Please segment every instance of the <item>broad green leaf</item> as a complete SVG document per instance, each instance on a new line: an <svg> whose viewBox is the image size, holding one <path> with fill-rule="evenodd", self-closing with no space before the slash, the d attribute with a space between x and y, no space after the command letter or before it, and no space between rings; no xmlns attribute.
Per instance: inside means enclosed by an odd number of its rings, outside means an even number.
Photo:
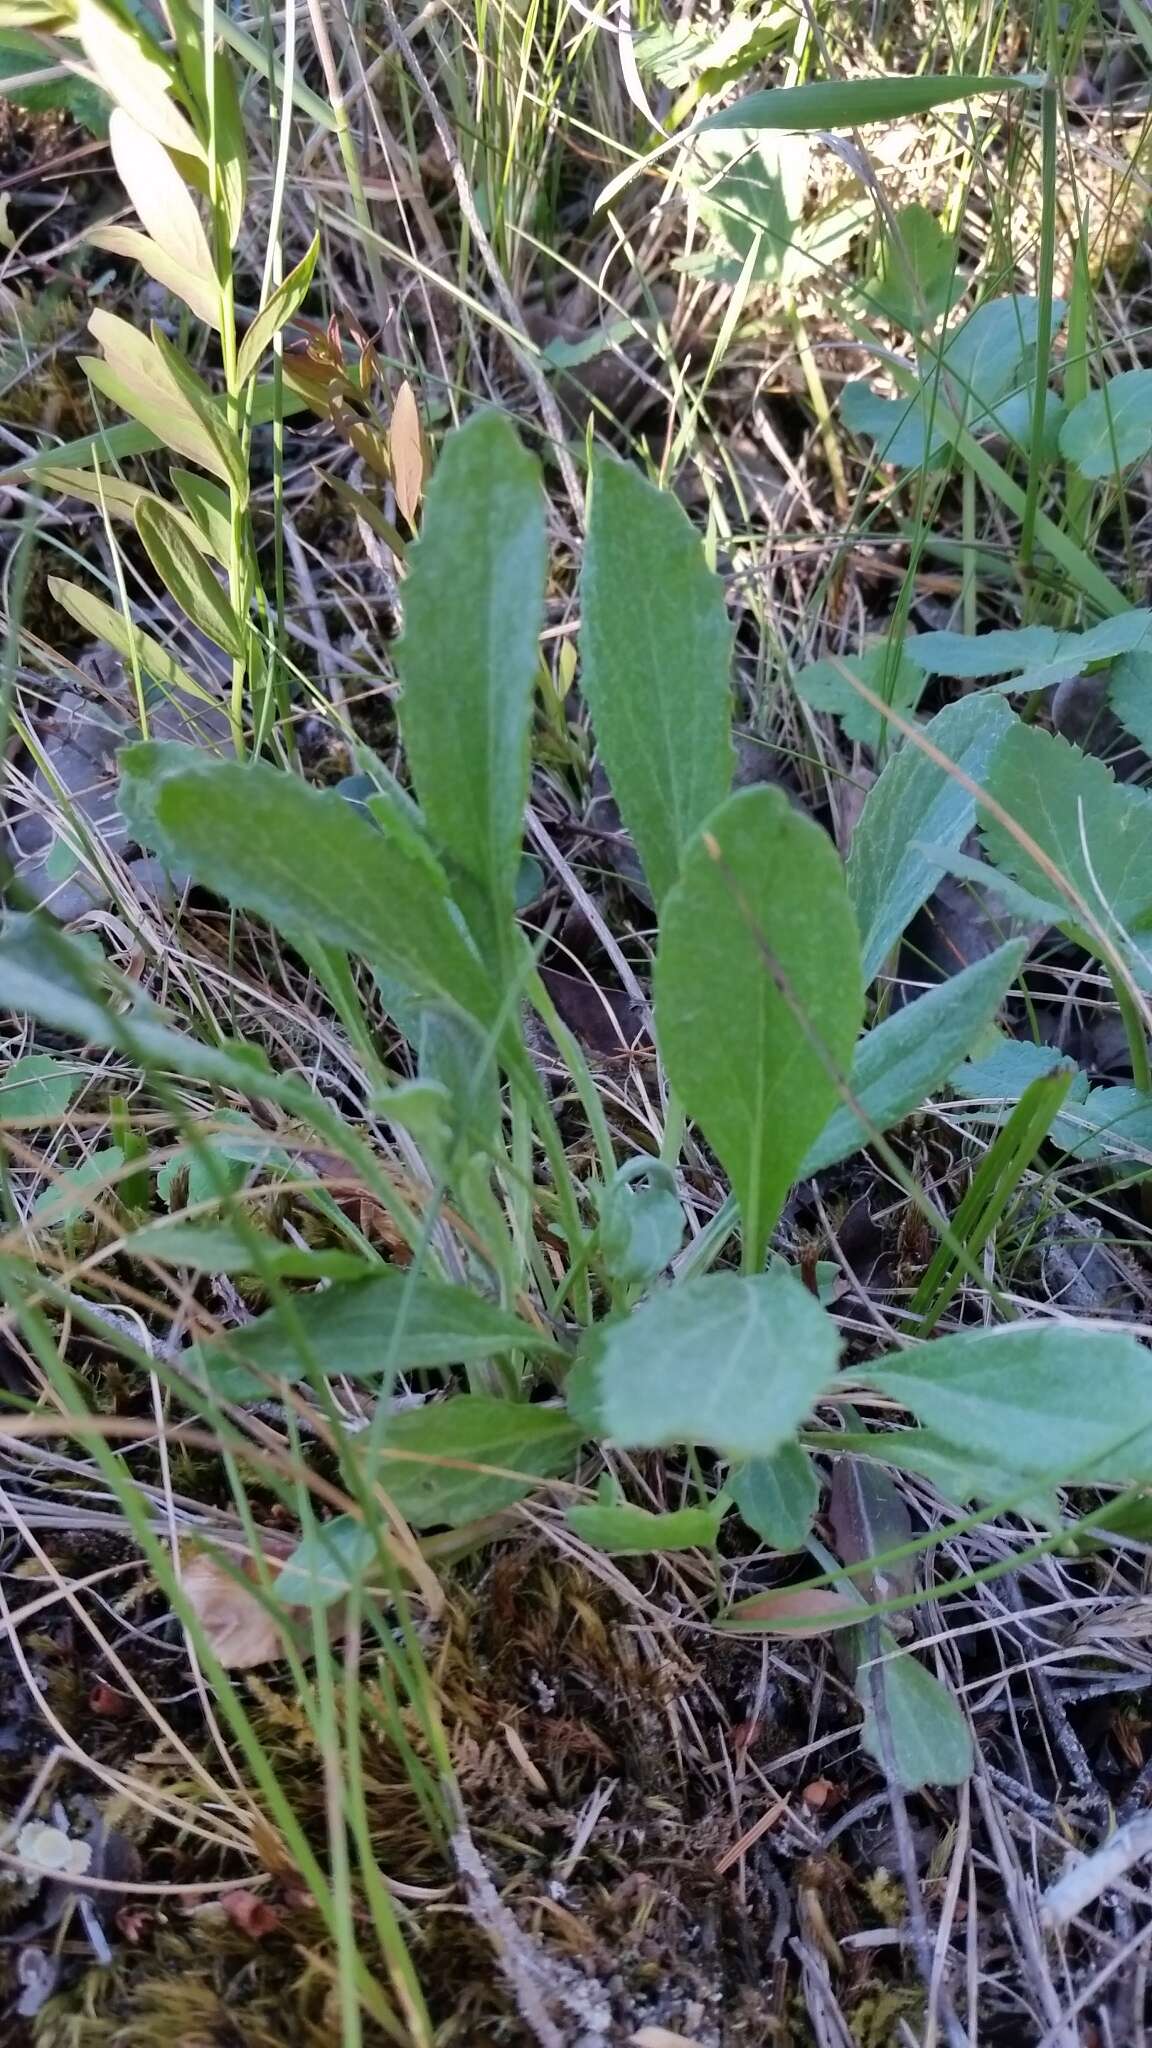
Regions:
<svg viewBox="0 0 1152 2048"><path fill-rule="evenodd" d="M0 1075L0 1122L36 1120L44 1124L55 1122L64 1115L85 1077L83 1068L50 1054L29 1054L16 1059Z"/></svg>
<svg viewBox="0 0 1152 2048"><path fill-rule="evenodd" d="M590 519L582 573L581 687L591 713L598 750L658 906L676 880L685 848L705 819L724 801L731 784L731 630L720 580L707 568L700 540L675 497L650 485L634 467L603 456L594 460Z"/></svg>
<svg viewBox="0 0 1152 2048"><path fill-rule="evenodd" d="M622 1501L576 1506L568 1509L566 1520L572 1532L593 1548L615 1555L650 1555L697 1548L712 1550L728 1503L722 1496L713 1506L695 1506L659 1513Z"/></svg>
<svg viewBox="0 0 1152 2048"><path fill-rule="evenodd" d="M343 1596L369 1574L378 1560L378 1543L373 1531L353 1515L341 1515L319 1525L303 1538L284 1563L272 1584L272 1592L287 1604L294 1606L325 1607Z"/></svg>
<svg viewBox="0 0 1152 2048"><path fill-rule="evenodd" d="M1033 1081L1058 1069L1078 1075L1075 1062L1052 1047L1031 1041L1002 1038L998 1033L996 1042L989 1049L982 1049L955 1069L948 1077L949 1086L959 1095L985 1099L997 1103L1016 1102ZM1087 1078L1082 1076L1072 1087L1082 1093L1087 1091Z"/></svg>
<svg viewBox="0 0 1152 2048"><path fill-rule="evenodd" d="M999 432L1018 436L1030 422L1039 304L1035 298L1010 296L988 301L973 311L937 350L923 349L916 388L894 399L880 398L865 382L846 385L840 408L847 426L876 440L878 459L909 468L933 467L962 431L981 436ZM1052 302L1051 323L1055 333L1067 311L1063 301ZM1025 406L1025 420L1019 417L1020 400Z"/></svg>
<svg viewBox="0 0 1152 2048"><path fill-rule="evenodd" d="M1083 478L1094 479L1114 476L1152 452L1152 370L1136 369L1119 373L1069 411L1060 434L1060 451Z"/></svg>
<svg viewBox="0 0 1152 2048"><path fill-rule="evenodd" d="M840 1340L834 1323L795 1275L781 1267L754 1276L710 1275L658 1292L624 1319L595 1326L584 1336L567 1386L569 1409L588 1432L629 1448L654 1448L685 1443L711 1446L734 1459L767 1456L788 1440L835 1377Z"/></svg>
<svg viewBox="0 0 1152 2048"><path fill-rule="evenodd" d="M1058 1525L1061 1519L1057 1496L1036 1491L1035 1475L1025 1476L994 1461L987 1451L975 1457L947 1444L931 1430L902 1428L849 1441L844 1448L862 1450L888 1467L917 1474L927 1479L946 1502L960 1509L974 1501L1003 1508L1010 1507L1042 1523Z"/></svg>
<svg viewBox="0 0 1152 2048"><path fill-rule="evenodd" d="M902 75L811 83L789 88L775 88L748 95L696 124L694 132L708 132L729 127L809 131L861 126L876 122L893 122L974 97L1032 90L1038 82L1035 78L960 74L913 77Z"/></svg>
<svg viewBox="0 0 1152 2048"><path fill-rule="evenodd" d="M318 1293L293 1296L290 1318L278 1307L224 1337L195 1347L197 1370L219 1395L234 1400L266 1392L265 1379L293 1382L307 1374L308 1360L296 1338L296 1329L326 1375L386 1380L400 1371L441 1368L483 1360L508 1351L553 1351L558 1348L550 1337L471 1291L400 1269L386 1269L369 1278L336 1285Z"/></svg>
<svg viewBox="0 0 1152 2048"><path fill-rule="evenodd" d="M969 679L1011 674L1011 680L998 686L1003 693L1048 688L1080 672L1091 664L1143 648L1152 648L1152 611L1137 608L1110 618L1083 632L1062 632L1042 625L975 636L949 632L930 632L908 640L903 649L907 661L927 674Z"/></svg>
<svg viewBox="0 0 1152 2048"><path fill-rule="evenodd" d="M971 1775L974 1763L973 1741L966 1719L950 1692L909 1652L900 1650L890 1630L880 1629L875 1657L865 1657L858 1666L856 1691L865 1716L861 1734L862 1745L886 1774L890 1770L903 1791L912 1792L929 1785L960 1784Z"/></svg>
<svg viewBox="0 0 1152 2048"><path fill-rule="evenodd" d="M946 853L960 846L975 824L976 804L968 790L910 739L890 758L866 799L857 824L847 867L847 885L860 929L864 981L871 982L910 921L937 886L941 867L925 857L925 845ZM995 698L971 697L949 706L925 725L924 738L975 783L984 785L997 751L1014 722L1008 707Z"/></svg>
<svg viewBox="0 0 1152 2048"><path fill-rule="evenodd" d="M124 1163L124 1152L119 1146L108 1146L93 1153L79 1165L62 1174L38 1196L32 1207L32 1217L39 1226L53 1228L72 1222L89 1211L93 1203L114 1198L114 1189L110 1184Z"/></svg>
<svg viewBox="0 0 1152 2048"><path fill-rule="evenodd" d="M219 287L214 283L207 285L192 272L176 262L160 245L138 230L122 225L107 225L90 231L86 239L98 249L137 263L167 291L184 302L196 318L213 328L219 329L221 316Z"/></svg>
<svg viewBox="0 0 1152 2048"><path fill-rule="evenodd" d="M788 1553L802 1548L807 1539L820 1497L820 1486L810 1456L797 1442L785 1441L770 1456L753 1458L730 1473L727 1487L743 1520L754 1532L775 1549Z"/></svg>
<svg viewBox="0 0 1152 2048"><path fill-rule="evenodd" d="M500 998L454 919L444 888L428 860L416 860L334 792L315 790L271 764L212 760L189 749L148 743L122 751L121 809L132 831L173 867L186 866L201 883L288 932L314 933L396 976L422 1000L440 1001L487 1026L500 1014Z"/></svg>
<svg viewBox="0 0 1152 2048"><path fill-rule="evenodd" d="M497 1512L536 1489L540 1480L570 1471L579 1452L582 1437L562 1409L475 1395L459 1395L395 1415L390 1421L378 1470L380 1485L404 1517L419 1529L440 1524L457 1526Z"/></svg>
<svg viewBox="0 0 1152 2048"><path fill-rule="evenodd" d="M910 204L896 213L891 227L881 222L881 242L876 272L863 287L862 296L869 311L912 334L942 318L963 288L963 280L958 276L956 242L936 216L921 204Z"/></svg>
<svg viewBox="0 0 1152 2048"><path fill-rule="evenodd" d="M243 622L237 618L228 595L201 552L190 539L183 522L160 499L142 498L135 511L135 527L160 580L191 623L231 657L241 660L245 657L245 632Z"/></svg>
<svg viewBox="0 0 1152 2048"><path fill-rule="evenodd" d="M216 312L209 322L218 327L220 289L207 237L191 191L176 168L169 151L122 107L118 105L112 111L109 132L114 165L147 235L177 271L190 276Z"/></svg>
<svg viewBox="0 0 1152 2048"><path fill-rule="evenodd" d="M811 147L802 136L729 130L699 138L684 176L697 193L696 204L704 223L721 238L741 266L756 254L748 277L755 282L795 283L805 268L803 222L811 175Z"/></svg>
<svg viewBox="0 0 1152 2048"><path fill-rule="evenodd" d="M1053 1124L1051 1137L1072 1155L1082 1160L1097 1162L1142 1160L1146 1166L1152 1163L1152 1098L1130 1086L1103 1086L1088 1091L1081 1102L1068 1102Z"/></svg>
<svg viewBox="0 0 1152 2048"><path fill-rule="evenodd" d="M60 605L87 630L113 647L130 668L134 652L142 670L167 691L180 692L207 703L216 705L218 699L190 676L168 651L140 628L126 620L122 612L105 603L88 590L51 576L48 580L51 594Z"/></svg>
<svg viewBox="0 0 1152 2048"><path fill-rule="evenodd" d="M908 1409L947 1444L997 1464L1007 1445L1021 1474L1050 1481L1146 1483L1152 1480L1152 1380L1147 1353L1133 1336L1070 1323L1017 1325L942 1338L859 1369L859 1376Z"/></svg>
<svg viewBox="0 0 1152 2048"><path fill-rule="evenodd" d="M1140 743L1146 752L1152 750L1152 651L1136 651L1119 656L1113 667L1109 679L1109 703L1116 716L1124 726Z"/></svg>
<svg viewBox="0 0 1152 2048"><path fill-rule="evenodd" d="M876 394L865 380L855 380L846 384L841 393L841 418L850 431L875 441L875 460L911 470L936 466L950 445L949 416L943 401L920 389L893 399Z"/></svg>
<svg viewBox="0 0 1152 2048"><path fill-rule="evenodd" d="M1004 739L987 776L988 792L1056 865L1102 923L1138 926L1152 918L1152 797L1135 787L1118 784L1102 760L1086 755L1061 737L1017 722ZM1067 922L1073 913L1046 872L993 815L981 818L981 835L988 858L1029 892L1058 906L1057 921Z"/></svg>
<svg viewBox="0 0 1152 2048"><path fill-rule="evenodd" d="M487 412L446 439L427 497L421 538L412 549L405 587L405 630L395 657L402 681L401 724L415 788L432 838L448 863L457 896L490 963L506 963L513 929L514 894L529 773L529 729L547 565L545 506L538 467L506 420Z"/></svg>
<svg viewBox="0 0 1152 2048"><path fill-rule="evenodd" d="M197 1222L177 1220L164 1220L140 1229L124 1240L125 1255L143 1257L212 1274L273 1274L279 1278L352 1281L365 1277L372 1269L360 1254L337 1250L316 1251L283 1243L256 1229L247 1235L228 1222Z"/></svg>
<svg viewBox="0 0 1152 2048"><path fill-rule="evenodd" d="M899 738L893 727L853 689L849 674L855 675L875 694L904 714L914 711L925 686L925 674L911 656L915 641L902 649L883 644L855 657L829 657L801 669L793 679L797 694L814 710L838 716L845 736L877 751L883 732L890 744Z"/></svg>
<svg viewBox="0 0 1152 2048"><path fill-rule="evenodd" d="M122 18L95 0L76 0L76 27L87 58L98 79L116 105L122 108L164 147L203 159L204 151L198 137L171 97L171 73L143 28L128 27Z"/></svg>
<svg viewBox="0 0 1152 2048"><path fill-rule="evenodd" d="M672 1170L658 1159L645 1155L625 1163L602 1193L600 1200L599 1246L604 1268L610 1277L629 1285L641 1285L653 1279L666 1268L684 1241L684 1215Z"/></svg>
<svg viewBox="0 0 1152 2048"><path fill-rule="evenodd" d="M920 371L925 388L929 390L939 374L944 395L953 413L975 433L987 431L997 408L1022 382L1032 383L1035 371L1034 355L1039 323L1039 300L1025 295L1008 295L983 302L946 339L938 357L926 351ZM1050 314L1052 333L1059 331L1067 309L1063 300L1053 300Z"/></svg>
<svg viewBox="0 0 1152 2048"><path fill-rule="evenodd" d="M1011 941L888 1017L859 1039L849 1078L851 1092L873 1128L883 1131L921 1107L933 1090L954 1079L955 1064L994 1018L1028 951L1025 941ZM869 1142L869 1130L845 1103L837 1108L801 1164L798 1177L810 1176L847 1157Z"/></svg>
<svg viewBox="0 0 1152 2048"><path fill-rule="evenodd" d="M681 880L664 904L654 984L658 1038L672 1084L723 1163L740 1206L749 1266L760 1265L767 1242L802 1159L837 1101L836 1072L847 1074L863 1011L858 940L839 859L829 837L793 807L781 791L761 787L742 791L724 803L686 853Z"/></svg>
<svg viewBox="0 0 1152 2048"><path fill-rule="evenodd" d="M172 467L170 477L203 547L224 566L228 565L231 541L231 514L229 497L219 486L192 472Z"/></svg>
<svg viewBox="0 0 1152 2048"><path fill-rule="evenodd" d="M318 232L305 255L272 293L247 330L239 350L237 365L237 382L240 387L256 374L261 360L276 336L293 316L303 302L311 285L320 246Z"/></svg>

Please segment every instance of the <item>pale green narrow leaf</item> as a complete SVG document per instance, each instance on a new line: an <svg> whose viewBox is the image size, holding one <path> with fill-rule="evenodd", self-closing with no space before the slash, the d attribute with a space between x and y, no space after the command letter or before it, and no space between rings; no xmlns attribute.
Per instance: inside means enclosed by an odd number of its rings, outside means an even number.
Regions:
<svg viewBox="0 0 1152 2048"><path fill-rule="evenodd" d="M208 287L193 273L178 263L150 237L131 227L111 225L90 231L86 240L101 250L137 263L166 290L184 302L197 319L214 328L219 328L221 318L219 289L215 283Z"/></svg>
<svg viewBox="0 0 1152 2048"><path fill-rule="evenodd" d="M115 461L150 452L160 446L175 448L170 436L160 429L154 431L133 419L118 425L105 426L95 433L57 446L47 447L0 472L0 483L11 483L31 477L38 478L64 464L73 468L110 467ZM251 401L251 421L254 426L264 425L277 418L290 418L308 409L305 401L283 386L267 380L257 385ZM82 367L95 359L77 358Z"/></svg>
<svg viewBox="0 0 1152 2048"><path fill-rule="evenodd" d="M818 82L787 88L775 88L747 95L696 124L695 132L708 132L727 127L811 131L861 126L871 123L901 121L913 115L975 97L1036 89L1036 78L957 75L894 76Z"/></svg>
<svg viewBox="0 0 1152 2048"><path fill-rule="evenodd" d="M219 486L192 472L173 467L169 473L203 550L211 554L226 568L229 562L231 539L231 518L229 497Z"/></svg>
<svg viewBox="0 0 1152 2048"><path fill-rule="evenodd" d="M925 846L946 853L959 846L975 825L976 801L967 788L909 739L886 765L863 805L847 866L848 888L860 929L864 981L872 980L916 911L927 901L939 882L940 864L926 857ZM972 697L948 706L923 728L925 739L976 784L983 785L1001 743L1014 722L1008 707L995 698Z"/></svg>
<svg viewBox="0 0 1152 2048"><path fill-rule="evenodd" d="M311 285L320 246L318 232L305 255L270 296L251 324L240 346L237 365L237 382L240 387L258 370L261 359L275 337L293 316L303 302Z"/></svg>
<svg viewBox="0 0 1152 2048"><path fill-rule="evenodd" d="M580 1450L580 1434L563 1409L474 1395L461 1395L396 1415L389 1423L379 1467L380 1484L404 1517L419 1529L440 1524L456 1526L499 1511L535 1489L540 1480L570 1471Z"/></svg>
<svg viewBox="0 0 1152 2048"><path fill-rule="evenodd" d="M115 440L111 432L106 438L110 451L121 456L154 446L165 446L219 475L227 477L216 449L193 412L181 402L180 394L166 384L158 384L133 367L82 354L76 360L96 389L146 430L147 438L141 441L135 436ZM64 451L75 461L86 448L85 444L74 444ZM91 457L102 458L104 450L99 439L92 437ZM26 465L28 473L35 473L31 465Z"/></svg>
<svg viewBox="0 0 1152 2048"><path fill-rule="evenodd" d="M727 1487L743 1519L754 1532L775 1549L786 1552L799 1550L807 1539L820 1497L820 1487L810 1455L797 1442L783 1442L770 1456L754 1458L731 1472Z"/></svg>
<svg viewBox="0 0 1152 2048"><path fill-rule="evenodd" d="M796 1171L838 1100L836 1074L847 1074L863 1011L858 940L839 859L829 838L776 790L760 787L733 795L712 817L685 857L682 879L665 902L654 982L658 1037L671 1082L723 1162L741 1210L747 1267L758 1266Z"/></svg>
<svg viewBox="0 0 1152 2048"><path fill-rule="evenodd" d="M658 1514L624 1501L575 1506L568 1510L566 1520L573 1533L592 1547L614 1555L651 1555L694 1548L713 1549L727 1503L722 1499L710 1506L691 1506Z"/></svg>
<svg viewBox="0 0 1152 2048"><path fill-rule="evenodd" d="M310 931L395 975L422 1000L440 1001L489 1027L500 1012L500 997L457 925L431 857L416 859L334 792L315 790L272 765L214 761L187 749L145 744L122 751L121 807L132 831L173 867L187 867L201 883L290 933Z"/></svg>
<svg viewBox="0 0 1152 2048"><path fill-rule="evenodd" d="M866 1714L860 1738L864 1747L886 1774L890 1772L902 1789L911 1793L927 1785L962 1784L971 1774L974 1761L971 1733L959 1706L942 1684L911 1653L900 1651L889 1629L878 1630L877 1656L860 1662L857 1675L857 1695Z"/></svg>
<svg viewBox="0 0 1152 2048"><path fill-rule="evenodd" d="M1148 1354L1133 1336L1070 1323L1041 1326L1033 1323L942 1338L860 1369L860 1376L909 1410L945 1443L1000 1464L1008 1446L1012 1464L1026 1477L1087 1482L1148 1483L1152 1478L1152 1379Z"/></svg>
<svg viewBox="0 0 1152 2048"><path fill-rule="evenodd" d="M105 603L88 590L50 576L49 589L56 601L89 632L107 642L130 667L134 652L142 670L167 691L180 692L215 706L219 700L192 678L167 650L149 635L130 623L121 612Z"/></svg>
<svg viewBox="0 0 1152 2048"><path fill-rule="evenodd" d="M49 1054L30 1054L17 1059L0 1076L0 1123L13 1119L24 1121L35 1119L46 1124L57 1120L64 1115L84 1078L83 1068Z"/></svg>
<svg viewBox="0 0 1152 2048"><path fill-rule="evenodd" d="M1136 787L1117 783L1107 766L1057 735L1017 722L1007 735L987 775L989 793L1050 859L1106 928L1115 920L1136 927L1152 919L1152 797ZM1037 898L1061 900L1052 878L995 817L984 815L980 833L989 860ZM1061 901L1062 917L1074 915Z"/></svg>
<svg viewBox="0 0 1152 2048"><path fill-rule="evenodd" d="M219 197L232 249L236 247L242 223L247 183L247 141L245 124L232 61L220 45L213 50L209 96L209 69L204 60L203 15L198 6L187 4L187 0L167 0L166 14L174 33L182 77L197 95L206 127L211 124ZM212 33L254 47L238 30L229 35L232 25L216 15ZM308 89L298 86L295 97L298 105ZM268 60L265 55L262 68L266 71Z"/></svg>
<svg viewBox="0 0 1152 2048"><path fill-rule="evenodd" d="M848 1081L853 1096L867 1118L867 1126L848 1104L839 1105L802 1161L798 1177L810 1176L847 1157L870 1141L869 1126L882 1132L919 1108L930 1094L952 1077L957 1063L994 1019L1025 958L1027 947L1023 940L1009 942L903 1008L896 1010L859 1040Z"/></svg>
<svg viewBox="0 0 1152 2048"><path fill-rule="evenodd" d="M512 938L514 895L528 785L528 739L547 563L544 501L537 464L499 414L481 414L446 441L427 495L421 538L411 551L405 590L405 630L396 654L402 682L401 723L414 783L430 831L445 859L470 926L490 962L506 963Z"/></svg>
<svg viewBox="0 0 1152 2048"><path fill-rule="evenodd" d="M217 1393L229 1399L248 1398L266 1390L263 1378L292 1382L306 1375L308 1361L295 1337L298 1328L325 1375L384 1379L398 1372L466 1364L511 1351L541 1352L558 1348L546 1334L467 1289L397 1269L386 1269L369 1278L332 1286L323 1292L293 1296L291 1317L278 1307L217 1341L195 1347L196 1368Z"/></svg>
<svg viewBox="0 0 1152 2048"><path fill-rule="evenodd" d="M109 97L163 146L203 160L204 150L196 134L171 97L171 73L143 28L127 26L121 17L95 0L76 0L76 28L88 60Z"/></svg>
<svg viewBox="0 0 1152 2048"><path fill-rule="evenodd" d="M151 332L153 343L169 382L195 417L213 446L217 459L217 471L230 485L238 500L246 501L249 488L248 463L239 439L226 418L224 408L157 324L153 323Z"/></svg>
<svg viewBox="0 0 1152 2048"><path fill-rule="evenodd" d="M1136 369L1119 373L1068 412L1059 436L1060 453L1087 479L1112 477L1152 452L1152 369Z"/></svg>
<svg viewBox="0 0 1152 2048"><path fill-rule="evenodd" d="M142 498L135 512L136 529L160 580L192 624L234 659L245 658L245 629L233 610L228 595L197 546L191 541L183 523L161 499Z"/></svg>
<svg viewBox="0 0 1152 2048"><path fill-rule="evenodd" d="M629 1448L653 1448L682 1443L708 1445L734 1458L766 1457L787 1441L835 1377L840 1340L834 1324L797 1277L784 1267L753 1276L709 1275L657 1293L623 1320L599 1324L585 1335L567 1386L569 1409L586 1430Z"/></svg>
<svg viewBox="0 0 1152 2048"><path fill-rule="evenodd" d="M634 467L605 456L594 461L590 519L582 573L581 687L592 716L598 749L658 906L676 880L683 852L701 824L728 795L732 772L730 721L732 631L719 578L708 569L700 540L675 497L650 485Z"/></svg>
<svg viewBox="0 0 1152 2048"><path fill-rule="evenodd" d="M131 519L139 499L149 494L145 485L124 480L114 472L101 467L99 474L64 467L46 466L37 470L36 475L47 487L64 495L73 496L114 518Z"/></svg>
<svg viewBox="0 0 1152 2048"><path fill-rule="evenodd" d="M121 106L113 107L108 133L116 169L147 235L176 269L191 276L211 303L218 306L219 286L206 234L191 191L174 165L169 151ZM218 309L212 325L220 325Z"/></svg>
<svg viewBox="0 0 1152 2048"><path fill-rule="evenodd" d="M303 1538L281 1568L272 1585L272 1593L289 1605L325 1607L343 1596L371 1572L378 1559L378 1542L371 1529L353 1515L341 1515L317 1526Z"/></svg>

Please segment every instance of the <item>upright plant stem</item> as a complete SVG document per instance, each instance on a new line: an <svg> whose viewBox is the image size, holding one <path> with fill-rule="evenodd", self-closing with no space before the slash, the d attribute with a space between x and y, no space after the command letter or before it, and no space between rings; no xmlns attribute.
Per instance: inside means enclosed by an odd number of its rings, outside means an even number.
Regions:
<svg viewBox="0 0 1152 2048"><path fill-rule="evenodd" d="M1041 161L1042 189L1040 244L1037 289L1036 365L1031 428L1030 456L1022 525L1019 561L1021 575L1027 582L1032 576L1041 483L1044 467L1043 449L1052 330L1052 305L1055 253L1057 175L1059 27L1054 0L1048 0L1047 56L1048 76L1041 95Z"/></svg>

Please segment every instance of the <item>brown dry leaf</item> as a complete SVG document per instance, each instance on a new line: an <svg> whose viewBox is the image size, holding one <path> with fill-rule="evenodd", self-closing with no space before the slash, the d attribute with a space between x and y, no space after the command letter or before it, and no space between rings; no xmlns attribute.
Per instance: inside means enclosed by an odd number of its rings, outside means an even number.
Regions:
<svg viewBox="0 0 1152 2048"><path fill-rule="evenodd" d="M229 1567L208 1551L197 1553L183 1565L181 1578L183 1590L221 1664L227 1669L245 1669L281 1658L284 1651L284 1638L279 1626L255 1593L247 1591ZM246 1562L242 1568L246 1577L255 1578L254 1568Z"/></svg>
<svg viewBox="0 0 1152 2048"><path fill-rule="evenodd" d="M808 1622L811 1631L825 1630L861 1621L861 1606L829 1590L799 1588L767 1593L742 1602L726 1619L725 1626L736 1628L750 1622L760 1629L778 1625L789 1633L796 1633Z"/></svg>
<svg viewBox="0 0 1152 2048"><path fill-rule="evenodd" d="M400 386L393 407L389 432L389 446L397 508L409 527L414 528L421 499L424 477L424 450L422 430L415 395L409 382L405 380Z"/></svg>

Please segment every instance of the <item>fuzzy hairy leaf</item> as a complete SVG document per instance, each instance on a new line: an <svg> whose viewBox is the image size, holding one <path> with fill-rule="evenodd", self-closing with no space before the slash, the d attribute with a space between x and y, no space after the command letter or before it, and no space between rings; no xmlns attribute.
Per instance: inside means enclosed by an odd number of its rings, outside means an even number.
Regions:
<svg viewBox="0 0 1152 2048"><path fill-rule="evenodd" d="M537 1352L556 1348L546 1335L472 1291L401 1269L386 1269L370 1278L334 1285L319 1293L293 1296L291 1317L277 1307L227 1336L195 1347L197 1369L218 1394L229 1399L249 1398L265 1390L266 1379L292 1382L305 1376L312 1357L325 1375L388 1380L398 1371L444 1368L515 1350Z"/></svg>
<svg viewBox="0 0 1152 2048"><path fill-rule="evenodd" d="M422 999L441 1001L488 1026L499 1013L500 997L454 920L443 885L430 858L416 859L334 792L316 790L269 764L213 761L189 749L146 743L123 750L121 808L133 832L172 866L186 867L206 886L290 933L314 933L395 975Z"/></svg>
<svg viewBox="0 0 1152 2048"><path fill-rule="evenodd" d="M704 820L723 802L731 786L731 630L720 580L707 568L700 540L675 498L649 484L634 467L604 456L594 462L591 511L582 575L581 687L592 715L598 749L658 906L675 882L684 850Z"/></svg>
<svg viewBox="0 0 1152 2048"><path fill-rule="evenodd" d="M1017 722L1006 736L989 770L987 786L992 796L1072 884L1099 921L1109 926L1113 920L1137 928L1152 920L1152 798L1134 786L1118 784L1105 764L1055 735ZM1067 922L1075 914L1039 861L1026 851L995 817L984 816L980 832L988 859L1039 900L1052 904L1054 922Z"/></svg>
<svg viewBox="0 0 1152 2048"><path fill-rule="evenodd" d="M770 1456L753 1458L729 1474L728 1488L743 1520L763 1540L784 1553L801 1549L805 1542L820 1499L820 1486L809 1454L796 1442L783 1442Z"/></svg>
<svg viewBox="0 0 1152 2048"><path fill-rule="evenodd" d="M562 1409L475 1395L460 1395L395 1415L389 1423L379 1467L380 1484L405 1518L420 1529L440 1524L455 1526L495 1513L536 1489L540 1480L571 1470L580 1449L580 1433Z"/></svg>
<svg viewBox="0 0 1152 2048"><path fill-rule="evenodd" d="M585 1335L567 1386L569 1410L589 1432L630 1448L655 1448L682 1443L708 1445L734 1458L767 1457L790 1437L835 1375L840 1340L833 1322L796 1276L782 1266L754 1276L709 1275L657 1293L622 1320L597 1325Z"/></svg>
<svg viewBox="0 0 1152 2048"><path fill-rule="evenodd" d="M873 1128L883 1131L921 1107L931 1092L952 1077L956 1064L992 1022L1028 951L1025 941L1010 941L905 1007L891 1013L859 1040L848 1080L853 1096ZM806 1177L850 1156L869 1141L868 1127L848 1104L839 1105L802 1161L798 1177Z"/></svg>
<svg viewBox="0 0 1152 2048"><path fill-rule="evenodd" d="M430 832L448 863L471 929L490 963L506 963L512 936L516 879L529 774L529 728L547 564L544 499L537 466L507 421L492 413L479 415L446 440L427 497L422 535L412 549L405 587L405 630L396 654L404 689L400 717L413 780Z"/></svg>
<svg viewBox="0 0 1152 2048"><path fill-rule="evenodd" d="M836 1072L847 1073L863 1013L858 941L840 862L830 839L776 790L760 787L733 795L712 817L685 856L682 879L665 902L654 983L658 1037L673 1086L721 1159L738 1199L750 1260L758 1265L800 1163L837 1102Z"/></svg>
<svg viewBox="0 0 1152 2048"><path fill-rule="evenodd" d="M976 800L964 786L910 740L888 761L865 801L855 831L847 869L847 885L860 929L864 981L871 981L917 910L928 900L937 885L941 865L926 857L925 846L944 853L959 847L975 824ZM983 785L999 748L1014 721L1008 707L995 698L972 697L946 707L924 727L924 738L972 781Z"/></svg>
<svg viewBox="0 0 1152 2048"><path fill-rule="evenodd" d="M1146 1483L1152 1478L1152 1380L1147 1353L1133 1336L1076 1324L1018 1325L942 1338L861 1369L860 1376L905 1407L946 1443L998 1463L1010 1445L1012 1462L1024 1476L1059 1481Z"/></svg>

